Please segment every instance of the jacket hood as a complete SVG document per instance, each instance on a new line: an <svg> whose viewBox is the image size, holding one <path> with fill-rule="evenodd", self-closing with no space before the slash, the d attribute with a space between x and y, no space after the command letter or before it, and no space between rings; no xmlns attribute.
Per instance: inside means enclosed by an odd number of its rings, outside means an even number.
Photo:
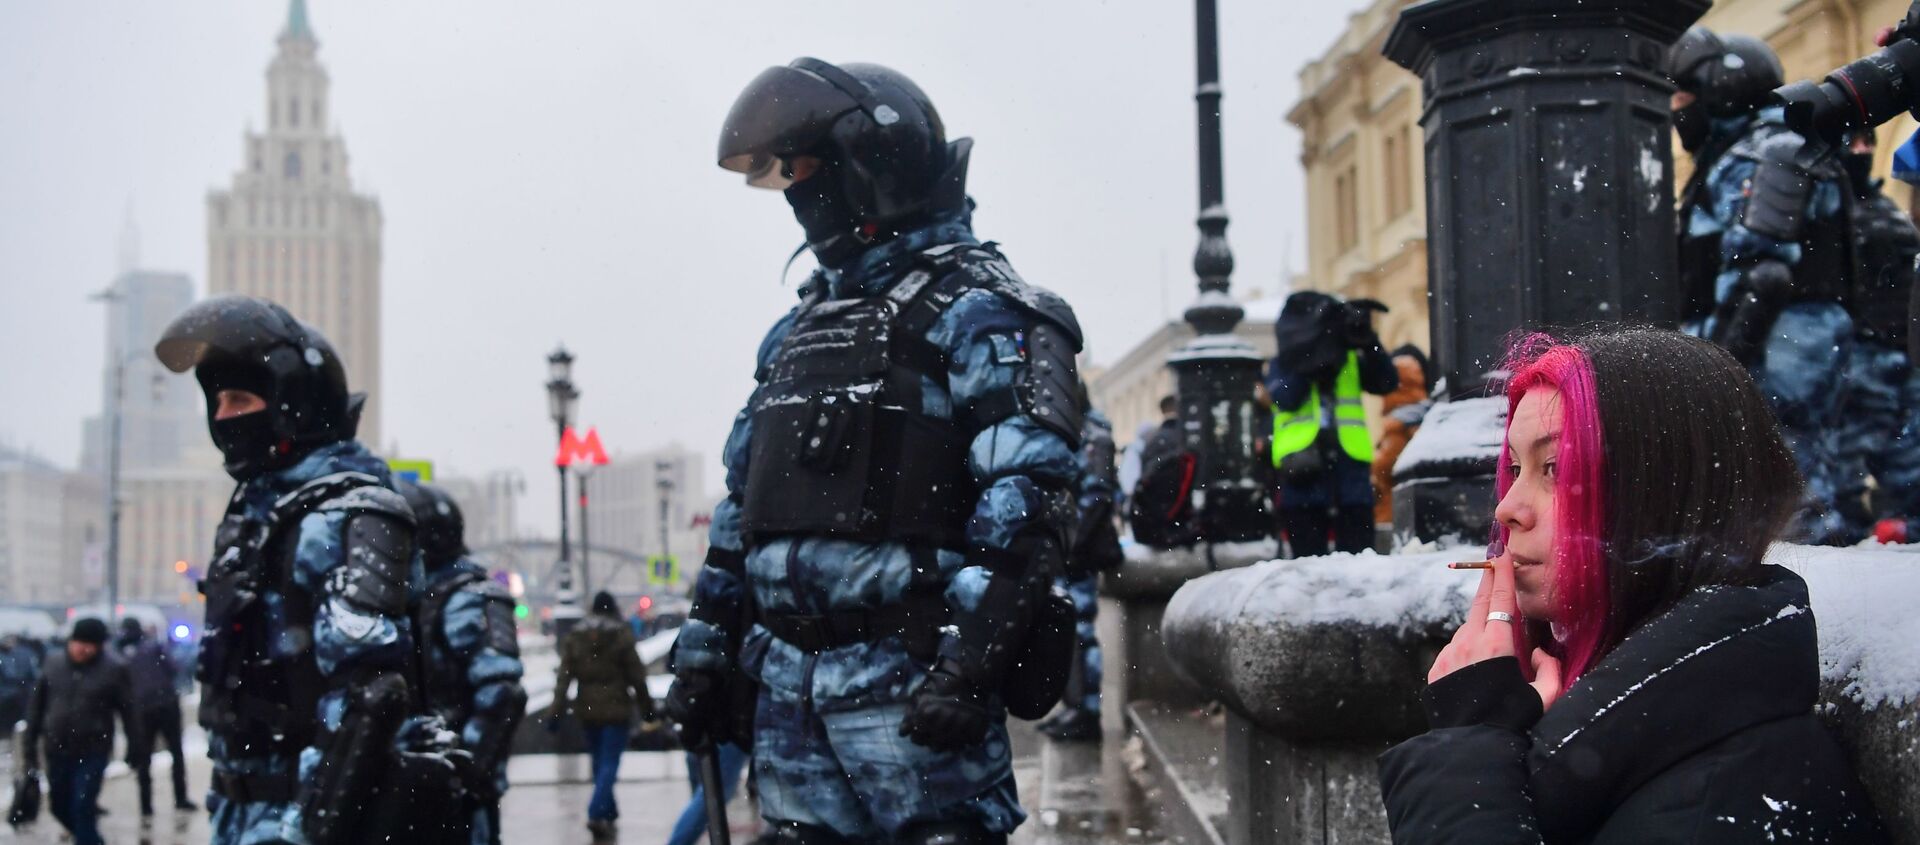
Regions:
<svg viewBox="0 0 1920 845"><path fill-rule="evenodd" d="M1534 727L1530 785L1542 830L1549 842L1596 828L1603 817L1645 782L1673 764L1752 726L1811 712L1818 692L1817 636L1805 581L1784 567L1765 566L1761 582L1752 586L1715 586L1694 591L1669 610L1643 624L1567 691Z"/></svg>

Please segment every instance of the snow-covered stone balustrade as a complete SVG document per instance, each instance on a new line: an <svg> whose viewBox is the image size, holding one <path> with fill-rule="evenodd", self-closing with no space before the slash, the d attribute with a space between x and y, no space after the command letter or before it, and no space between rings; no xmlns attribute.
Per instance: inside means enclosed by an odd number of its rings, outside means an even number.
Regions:
<svg viewBox="0 0 1920 845"><path fill-rule="evenodd" d="M1200 576L1181 587L1167 605L1159 628L1174 672L1227 709L1225 731L1218 748L1228 799L1211 838L1234 845L1389 841L1374 759L1390 745L1426 729L1417 698L1428 666L1465 614L1479 574L1447 570L1445 562L1469 558L1478 548L1447 551L1387 556L1369 554L1271 562ZM1920 611L1920 548L1834 550L1782 545L1768 559L1806 577L1819 627L1823 683L1819 709L1846 747L1897 842L1920 845Z"/></svg>

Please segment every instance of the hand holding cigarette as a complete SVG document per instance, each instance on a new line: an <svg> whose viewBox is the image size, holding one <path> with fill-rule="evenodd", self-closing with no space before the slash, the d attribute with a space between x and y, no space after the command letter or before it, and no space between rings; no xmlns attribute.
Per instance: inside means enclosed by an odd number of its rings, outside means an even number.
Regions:
<svg viewBox="0 0 1920 845"><path fill-rule="evenodd" d="M1519 643L1524 642L1514 583L1514 559L1503 551L1489 561L1449 563L1451 569L1483 569L1482 581L1463 623L1436 659L1428 674L1428 682L1432 683L1462 668L1486 660L1517 655ZM1534 648L1529 656L1533 673L1531 684L1542 699L1543 707L1550 707L1561 691L1561 667L1559 661L1541 649Z"/></svg>

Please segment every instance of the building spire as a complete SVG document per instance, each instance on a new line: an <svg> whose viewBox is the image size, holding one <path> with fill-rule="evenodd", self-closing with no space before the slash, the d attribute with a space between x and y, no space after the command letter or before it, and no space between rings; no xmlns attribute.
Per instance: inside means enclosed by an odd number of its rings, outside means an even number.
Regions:
<svg viewBox="0 0 1920 845"><path fill-rule="evenodd" d="M284 37L315 40L309 21L305 0L291 0Z"/></svg>

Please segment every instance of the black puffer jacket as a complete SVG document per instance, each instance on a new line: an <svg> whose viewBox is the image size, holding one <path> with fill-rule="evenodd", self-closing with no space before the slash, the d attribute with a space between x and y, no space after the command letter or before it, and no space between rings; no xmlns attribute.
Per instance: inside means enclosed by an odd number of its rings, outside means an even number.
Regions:
<svg viewBox="0 0 1920 845"><path fill-rule="evenodd" d="M44 738L46 756L105 760L112 754L114 719L117 713L127 737L140 735L127 668L103 651L86 664L73 664L64 649L47 655L42 676L33 689L26 714L25 745L30 754Z"/></svg>
<svg viewBox="0 0 1920 845"><path fill-rule="evenodd" d="M1819 681L1816 633L1805 581L1782 567L1769 567L1763 585L1699 589L1637 630L1575 684L1543 717L1538 696L1522 679L1516 657L1482 661L1440 680L1426 691L1432 731L1390 749L1380 760L1382 787L1395 843L1762 843L1882 843L1886 840L1842 750L1812 713Z"/></svg>

